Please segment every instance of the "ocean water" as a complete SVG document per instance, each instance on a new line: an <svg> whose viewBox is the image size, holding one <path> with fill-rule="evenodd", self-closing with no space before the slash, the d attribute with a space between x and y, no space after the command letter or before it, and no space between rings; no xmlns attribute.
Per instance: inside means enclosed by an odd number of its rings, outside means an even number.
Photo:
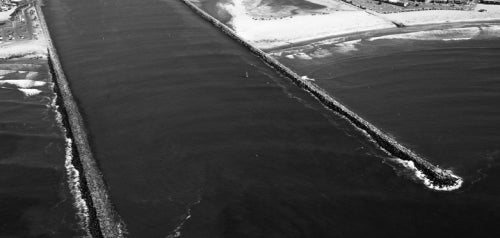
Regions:
<svg viewBox="0 0 500 238"><path fill-rule="evenodd" d="M484 23L477 25L472 25L440 30L415 28L415 32L385 34L377 36L365 36L360 39L337 43L333 41L286 50L279 50L272 53L290 67L311 79L317 84L354 111L418 153L424 156L427 160L444 168L451 169L466 179L466 186L471 185L489 174L485 171L497 163L500 158L500 81L497 76L500 72L500 47L500 33L498 25Z"/></svg>
<svg viewBox="0 0 500 238"><path fill-rule="evenodd" d="M92 149L106 181L114 205L127 227L129 237L318 237L403 236L407 237L438 236L469 237L473 236L492 237L499 235L496 228L499 215L499 170L494 161L481 172L488 175L466 189L446 193L431 191L414 178L412 172L399 167L362 134L343 119L326 109L314 98L275 72L255 56L196 15L180 1L55 0L47 2L44 10L65 70L87 126Z"/></svg>
<svg viewBox="0 0 500 238"><path fill-rule="evenodd" d="M7 60L0 60L0 207L0 237L71 237L84 234L77 216L77 211L74 207L74 200L69 189L67 170L65 166L66 158L66 140L56 111L55 96L52 82L48 73L47 59L14 58Z"/></svg>

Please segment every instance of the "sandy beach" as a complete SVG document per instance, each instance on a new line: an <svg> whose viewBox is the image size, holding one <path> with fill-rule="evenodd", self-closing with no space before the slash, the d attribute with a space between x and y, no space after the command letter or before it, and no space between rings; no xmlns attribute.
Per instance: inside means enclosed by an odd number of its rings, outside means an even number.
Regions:
<svg viewBox="0 0 500 238"><path fill-rule="evenodd" d="M47 43L46 38L39 27L34 27L37 23L37 17L33 7L31 6L19 11L15 19L10 17L10 14L16 10L15 8L0 13L0 21L5 20L8 24L0 26L1 31L11 32L9 36L4 35L0 42L0 66L2 70L0 70L0 88L4 90L14 90L22 92L27 97L39 95L44 90L40 89L47 83L38 77L40 66L46 64L47 56ZM27 24L31 24L31 27L27 27ZM29 29L27 32L25 29Z"/></svg>
<svg viewBox="0 0 500 238"><path fill-rule="evenodd" d="M21 42L16 42L0 44L0 59L7 59L15 57L42 58L47 58L47 46L45 41L40 39L36 40Z"/></svg>
<svg viewBox="0 0 500 238"><path fill-rule="evenodd" d="M256 46L262 49L269 49L287 45L326 37L363 31L397 27L389 21L388 21L369 14L367 12L351 8L347 11L343 5L344 10L332 11L328 14L314 15L299 15L274 19L269 19L263 20L257 19L248 12L245 4L245 0L233 0L232 4L221 4L221 7L231 14L232 18L229 24L244 39L252 43Z"/></svg>
<svg viewBox="0 0 500 238"><path fill-rule="evenodd" d="M15 11L15 8L12 8L12 9L5 11L0 12L0 23L2 23L8 21L10 19L10 15Z"/></svg>
<svg viewBox="0 0 500 238"><path fill-rule="evenodd" d="M400 22L408 26L418 25L451 23L462 22L491 21L496 21L500 20L500 5L495 5L477 4L477 5L474 11L466 11L444 10L436 10L422 11L406 12L386 14L384 16L388 19ZM483 12L478 11L482 9L487 10Z"/></svg>
<svg viewBox="0 0 500 238"><path fill-rule="evenodd" d="M232 17L229 24L239 36L263 50L271 49L324 38L360 32L393 28L397 27L394 22L409 26L431 24L439 24L459 22L491 21L500 20L500 5L492 5L478 4L473 11L447 10L434 10L418 11L383 14L376 14L369 12L335 1L311 0L310 3L319 4L325 6L319 14L296 11L297 14L290 14L291 10L289 5L280 10L259 4L262 0L232 0L227 3L219 3L219 7L229 13ZM273 18L261 18L264 16L277 16Z"/></svg>

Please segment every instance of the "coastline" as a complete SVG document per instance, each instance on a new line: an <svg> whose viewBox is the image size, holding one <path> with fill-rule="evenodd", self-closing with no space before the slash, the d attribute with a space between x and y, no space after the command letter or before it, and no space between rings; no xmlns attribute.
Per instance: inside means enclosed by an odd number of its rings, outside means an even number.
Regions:
<svg viewBox="0 0 500 238"><path fill-rule="evenodd" d="M275 69L293 82L316 98L325 106L345 119L358 129L382 150L392 156L398 157L410 164L414 171L417 178L419 178L425 186L431 189L439 191L452 191L461 187L463 180L451 171L442 169L432 164L415 153L402 145L370 123L362 118L332 97L318 86L307 79L300 76L271 56L250 42L241 37L232 29L201 9L189 0L182 0L186 5L198 14L230 37L242 44L246 48L259 57L271 67Z"/></svg>
<svg viewBox="0 0 500 238"><path fill-rule="evenodd" d="M260 19L253 16L248 12L244 2L241 0L232 0L231 4L219 4L220 8L226 11L232 18L228 23L238 36L244 39L260 49L265 50L317 39L331 37L363 31L370 31L397 27L393 22L386 20L350 6L349 10L332 10L328 13L316 14L296 15L285 17L266 19Z"/></svg>
<svg viewBox="0 0 500 238"><path fill-rule="evenodd" d="M479 22L500 21L500 5L495 5L477 4L473 11L440 10L417 11L385 14L384 16L391 20L398 21L408 26L428 25L431 24L435 25L451 23L462 23ZM486 12L478 12L482 9L486 10Z"/></svg>
<svg viewBox="0 0 500 238"><path fill-rule="evenodd" d="M102 174L99 170L90 148L82 117L80 113L73 97L67 80L64 73L54 44L51 39L50 34L41 6L41 2L38 1L34 3L39 18L40 26L46 38L49 63L58 96L59 102L63 107L61 108L63 112L65 124L68 126L67 130L73 141L74 152L79 160L76 166L80 173L84 175L81 179L87 185L82 188L84 194L85 200L92 205L90 210L94 210L97 221L91 219L90 224L91 233L95 236L110 237L123 237L125 232L124 225L119 216L114 210L110 200Z"/></svg>
<svg viewBox="0 0 500 238"><path fill-rule="evenodd" d="M415 11L381 14L366 10L357 9L332 11L327 14L302 15L267 19L259 19L251 15L242 0L233 0L226 4L219 4L220 8L226 11L232 18L228 24L239 36L259 48L266 51L285 48L326 39L375 31L387 30L414 26L433 25L441 25L455 23L491 22L500 21L500 5L477 4L472 11L460 10L435 10ZM482 13L478 10L487 10Z"/></svg>
<svg viewBox="0 0 500 238"><path fill-rule="evenodd" d="M69 196L70 200L66 198L59 203L68 203L69 207L67 212L73 216L68 220L74 220L74 232L90 237L93 233L90 228L88 203L82 196L85 189L81 170L76 157L72 137L65 122L65 118L56 83L54 79L49 55L47 38L40 26L40 16L36 8L39 3L35 1L20 5L2 13L8 16L0 26L0 85L3 91L18 91L24 96L24 100L37 100L50 111L50 118L38 118L42 121L52 122L57 125L57 131L53 131L51 136L61 137L64 148L62 156L64 160L58 161L54 158L53 168L62 171L60 179L66 181L64 192L64 196ZM20 166L30 167L29 163L37 162L49 167L51 162L38 160L36 155L28 156L26 161L18 162ZM34 108L28 109L18 108L15 114L19 114L19 120L22 120L23 116L35 116L40 112ZM29 181L35 187L46 181ZM29 131L32 126L26 124L20 128ZM21 208L19 212L25 216L28 212ZM50 125L45 124L44 129L50 130ZM38 151L41 157L47 152ZM52 216L48 214L40 214L41 217ZM16 97L6 97L14 101ZM43 101L50 100L48 104ZM31 194L27 196L39 196Z"/></svg>
<svg viewBox="0 0 500 238"><path fill-rule="evenodd" d="M366 40L371 41L378 38L382 39L385 38L389 39L391 36L408 35L415 33L429 33L439 31L447 32L448 31L459 30L462 28L467 28L474 27L479 29L485 26L496 26L500 27L500 19L492 21L483 21L481 20L465 22L462 21L458 22L436 23L422 24L411 25L404 28L391 28L379 29L368 31L363 31L345 34L335 35L312 40L299 42L272 48L266 49L264 51L272 55L276 54L280 54L280 52L300 52L302 50L324 45L336 45L356 41ZM465 37L460 40L470 39ZM447 40L443 38L442 40Z"/></svg>

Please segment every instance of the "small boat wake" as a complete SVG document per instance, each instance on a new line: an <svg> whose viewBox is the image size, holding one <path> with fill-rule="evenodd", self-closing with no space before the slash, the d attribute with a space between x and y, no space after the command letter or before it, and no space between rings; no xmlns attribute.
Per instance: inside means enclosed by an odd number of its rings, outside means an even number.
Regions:
<svg viewBox="0 0 500 238"><path fill-rule="evenodd" d="M192 208L200 203L201 203L201 195L200 195L197 200L192 203L189 204L186 209L186 212L181 220L179 224L166 238L176 238L181 236L181 231L184 225L191 217L191 212Z"/></svg>

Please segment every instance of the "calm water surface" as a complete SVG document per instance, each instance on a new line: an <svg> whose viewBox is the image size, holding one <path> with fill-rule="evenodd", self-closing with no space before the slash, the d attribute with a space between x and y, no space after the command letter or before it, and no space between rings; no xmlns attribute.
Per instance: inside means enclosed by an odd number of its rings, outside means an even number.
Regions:
<svg viewBox="0 0 500 238"><path fill-rule="evenodd" d="M183 237L358 237L363 235L416 237L436 235L461 237L499 235L497 228L500 190L497 185L499 170L495 165L487 170L488 176L467 189L449 193L438 193L427 189L402 170L394 170L386 161L386 157L362 135L342 119L325 109L313 98L270 69L253 55L193 13L180 1L55 0L47 2L45 11L66 72L85 119L93 151L106 180L112 200L127 226L130 237L166 237L178 233ZM249 78L244 78L245 71L249 72Z"/></svg>
<svg viewBox="0 0 500 238"><path fill-rule="evenodd" d="M418 38L369 40L374 38L366 38L361 41L314 47L291 59L284 54L280 59L301 73L315 79L317 84L365 118L431 161L445 168L451 168L466 179L468 183L476 182L489 174L486 170L497 164L500 157L500 71L500 39L490 29L499 27L484 24L482 33L471 40L457 40L451 41L433 40L437 35L420 33ZM442 31L440 37L454 37L461 39L469 32L476 32L476 25L450 30ZM306 55L321 56L309 60Z"/></svg>

